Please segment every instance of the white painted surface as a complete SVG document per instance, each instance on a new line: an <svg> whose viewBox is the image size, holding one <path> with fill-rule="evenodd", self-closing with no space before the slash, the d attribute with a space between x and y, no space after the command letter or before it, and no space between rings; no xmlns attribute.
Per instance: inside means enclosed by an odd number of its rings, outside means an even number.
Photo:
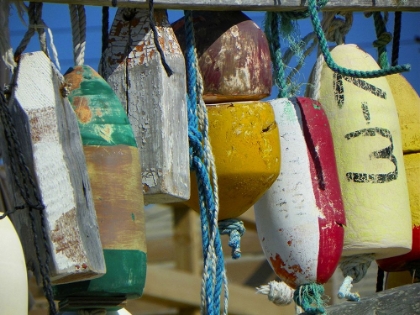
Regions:
<svg viewBox="0 0 420 315"><path fill-rule="evenodd" d="M319 233L318 218L320 213L316 205L315 197L313 193L309 162L306 144L299 121L294 105L287 99L277 99L270 102L273 107L280 134L281 144L281 172L276 181L254 206L258 235L267 260L274 259L276 255L280 255L285 264L284 269L297 277L297 285L315 281L316 276L319 246ZM302 272L297 272L292 266L300 266Z"/></svg>

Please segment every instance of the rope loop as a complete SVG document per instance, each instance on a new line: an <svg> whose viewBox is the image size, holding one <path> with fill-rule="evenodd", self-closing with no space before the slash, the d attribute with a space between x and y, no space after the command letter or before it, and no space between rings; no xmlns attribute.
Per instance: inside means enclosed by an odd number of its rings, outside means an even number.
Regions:
<svg viewBox="0 0 420 315"><path fill-rule="evenodd" d="M218 225L219 231L221 235L229 235L229 241L228 245L233 249L231 254L233 259L239 259L241 256L240 242L243 235L245 231L244 225L242 221L235 219L227 219L218 221Z"/></svg>
<svg viewBox="0 0 420 315"><path fill-rule="evenodd" d="M367 71L363 71L344 68L339 66L335 62L332 58L328 48L327 40L326 39L319 20L317 7L316 6L316 0L308 0L308 5L310 13L311 21L318 38L320 48L323 55L326 63L331 70L342 75L351 77L364 78L373 78L408 71L411 69L411 65L400 65L384 69L379 70Z"/></svg>

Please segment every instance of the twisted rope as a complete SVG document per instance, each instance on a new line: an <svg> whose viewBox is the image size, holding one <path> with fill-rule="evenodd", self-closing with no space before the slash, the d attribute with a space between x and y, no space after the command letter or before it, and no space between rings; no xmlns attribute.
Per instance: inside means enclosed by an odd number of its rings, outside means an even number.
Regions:
<svg viewBox="0 0 420 315"><path fill-rule="evenodd" d="M166 60L165 56L158 39L158 34L156 26L154 20L154 9L153 0L148 0L149 2L149 18L151 29L154 35L154 42L155 46L159 53L160 54L161 62L166 72L168 77L170 77L173 73L172 69L171 69Z"/></svg>
<svg viewBox="0 0 420 315"><path fill-rule="evenodd" d="M84 59L86 43L86 17L85 10L83 5L69 5L70 14L71 18L72 36L73 42L73 52L74 62L75 66L80 66L84 64Z"/></svg>
<svg viewBox="0 0 420 315"><path fill-rule="evenodd" d="M218 228L221 235L229 235L229 241L228 245L232 248L232 255L231 253L233 259L239 259L241 256L240 242L243 235L245 231L244 225L242 221L235 219L227 219L225 220L218 221Z"/></svg>
<svg viewBox="0 0 420 315"><path fill-rule="evenodd" d="M9 26L9 19L10 5L9 1L5 0L0 2L0 54L3 61L7 68L12 72L17 65L14 59L13 50L10 43Z"/></svg>
<svg viewBox="0 0 420 315"><path fill-rule="evenodd" d="M45 30L46 28L50 41L50 46L52 53L53 60L59 70L60 66L58 59L58 55L53 39L53 35L51 31L42 19L42 7L43 3L36 3L30 2L28 10L29 24L28 29L19 45L16 50L14 56L14 58L16 61L26 48L30 41L36 30L38 34L41 49L48 57L49 55L47 45Z"/></svg>
<svg viewBox="0 0 420 315"><path fill-rule="evenodd" d="M395 12L394 27L393 39L392 54L392 60L391 65L394 66L398 64L399 53L400 39L401 32L402 16L402 11L397 11L399 12Z"/></svg>
<svg viewBox="0 0 420 315"><path fill-rule="evenodd" d="M392 37L391 33L387 32L385 22L380 12L374 12L373 14L376 34L378 39L373 42L373 46L377 48L378 52L378 62L381 68L384 69L389 68L389 63L387 53L386 45L391 41Z"/></svg>
<svg viewBox="0 0 420 315"><path fill-rule="evenodd" d="M365 275L372 261L375 259L373 254L362 254L360 255L355 255L343 258L339 266L345 278L342 284L339 289L338 296L341 299L345 298L350 301L359 301L361 296L357 293L352 293L351 290L353 281L355 283L360 281Z"/></svg>
<svg viewBox="0 0 420 315"><path fill-rule="evenodd" d="M321 51L328 66L331 70L342 75L347 76L361 78L372 78L377 77L408 71L411 69L411 65L400 65L392 67L385 69L369 71L363 71L344 68L336 64L334 60L333 60L329 51L327 41L325 37L319 20L317 8L316 4L316 0L308 0L308 6L310 13L311 20L314 30L317 35Z"/></svg>
<svg viewBox="0 0 420 315"><path fill-rule="evenodd" d="M257 294L267 295L269 300L278 306L287 305L294 301L294 294L295 290L293 289L284 282L271 281L267 284L257 288Z"/></svg>
<svg viewBox="0 0 420 315"><path fill-rule="evenodd" d="M219 205L218 207L217 184L217 178L210 143L208 137L208 128L207 113L204 102L202 99L202 81L198 69L197 58L195 50L195 44L193 24L191 11L185 11L186 50L185 54L187 74L188 108L188 118L189 124L188 128L190 148L190 167L196 174L199 196L200 214L204 263L201 293L201 313L211 315L219 315L220 311L220 297L223 285L225 291L224 300L224 309L223 314L227 314L228 300L228 295L227 280L224 267L224 260L219 231L217 225Z"/></svg>
<svg viewBox="0 0 420 315"><path fill-rule="evenodd" d="M4 127L4 132L7 145L7 154L10 160L10 165L14 183L20 195L25 202L25 206L18 206L19 209L28 208L34 240L35 253L38 261L39 268L42 278L44 294L49 304L49 314L53 315L57 314L53 296L52 287L49 275L49 266L51 254L49 246L47 228L45 224L46 220L45 215L45 207L34 179L22 153L21 146L12 117L7 104L3 91L0 90L0 116L1 122ZM41 230L43 241L43 245L45 253L45 261L42 260L41 254L41 250L39 246L40 242L37 231L35 212L39 213L39 219L41 222Z"/></svg>
<svg viewBox="0 0 420 315"><path fill-rule="evenodd" d="M326 302L323 300L324 290L324 286L314 283L309 283L311 284L306 284L298 286L294 293L294 302L304 310L306 314L325 314L325 306Z"/></svg>

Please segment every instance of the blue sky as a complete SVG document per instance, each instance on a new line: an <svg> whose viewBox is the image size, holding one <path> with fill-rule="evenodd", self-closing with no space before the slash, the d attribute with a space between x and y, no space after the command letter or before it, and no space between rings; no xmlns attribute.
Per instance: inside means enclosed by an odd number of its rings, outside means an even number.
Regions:
<svg viewBox="0 0 420 315"><path fill-rule="evenodd" d="M57 48L62 73L73 65L72 44L69 13L67 5L57 4L43 4L43 18L45 22L52 30L54 37L54 42ZM402 27L400 53L399 64L408 63L412 65L412 71L404 75L420 95L420 45L415 42L415 35L420 36L420 12L403 12L402 17ZM90 65L96 70L99 62L101 47L101 7L86 6L87 22L87 38L85 58L85 64ZM354 43L369 53L376 59L376 51L371 44L376 38L373 23L373 19L364 17L363 13L355 13L353 26L346 38L346 43ZM13 7L10 18L10 35L13 48L17 47L25 32L26 28L16 15L16 11ZM306 83L316 58L315 52L308 57L304 66L301 70L298 79L302 83ZM307 19L299 22L300 33L302 37L312 31L311 21ZM264 12L245 12L248 16L261 26L264 16ZM34 36L25 52L39 50L38 38ZM170 23L182 17L183 11L169 11ZM392 32L394 15L390 13L388 25L388 31ZM116 9L112 8L110 12L110 25ZM391 51L390 44L387 51ZM273 95L277 93L274 89Z"/></svg>

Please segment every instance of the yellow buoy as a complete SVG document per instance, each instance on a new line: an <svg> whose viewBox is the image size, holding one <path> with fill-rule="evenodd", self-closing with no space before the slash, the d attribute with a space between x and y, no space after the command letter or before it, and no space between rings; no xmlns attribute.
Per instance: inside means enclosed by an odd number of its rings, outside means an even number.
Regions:
<svg viewBox="0 0 420 315"><path fill-rule="evenodd" d="M251 207L273 183L279 175L280 167L280 144L278 127L275 121L274 112L269 102L250 101L248 102L222 103L207 106L209 126L209 135L214 155L218 179L220 208L219 220L237 217ZM196 178L192 178L191 198L186 204L198 212L198 194L196 182Z"/></svg>
<svg viewBox="0 0 420 315"><path fill-rule="evenodd" d="M384 258L407 253L411 248L411 218L399 123L393 96L386 77L368 79L352 78L335 73L323 62L319 81L320 85L319 100L323 105L327 114L333 135L337 164L347 219L343 252L343 256L350 256L362 254L374 254L376 258ZM369 71L380 69L374 59L355 45L338 45L331 52L333 58L338 65L347 68ZM317 78L313 84L317 86ZM317 70L320 65L318 59Z"/></svg>

